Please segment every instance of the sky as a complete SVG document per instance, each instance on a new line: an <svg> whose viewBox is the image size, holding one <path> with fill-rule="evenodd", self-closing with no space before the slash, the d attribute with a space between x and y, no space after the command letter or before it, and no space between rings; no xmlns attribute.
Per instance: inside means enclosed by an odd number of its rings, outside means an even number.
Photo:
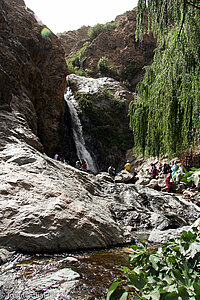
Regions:
<svg viewBox="0 0 200 300"><path fill-rule="evenodd" d="M87 26L93 26L98 23L103 24L113 21L119 15L131 10L137 6L137 0L97 0L99 1L91 0L24 0L27 7L31 9L42 22L45 25L54 33L58 33L66 31L74 30L78 29L84 25Z"/></svg>

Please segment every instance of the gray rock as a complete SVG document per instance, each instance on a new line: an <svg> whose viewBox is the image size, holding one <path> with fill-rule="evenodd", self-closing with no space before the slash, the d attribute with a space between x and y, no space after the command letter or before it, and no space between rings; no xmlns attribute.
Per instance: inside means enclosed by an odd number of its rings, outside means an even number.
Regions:
<svg viewBox="0 0 200 300"><path fill-rule="evenodd" d="M99 180L104 180L110 182L114 182L114 176L112 176L105 172L102 172L98 174L97 173L96 178Z"/></svg>
<svg viewBox="0 0 200 300"><path fill-rule="evenodd" d="M1 135L0 168L0 245L4 248L9 247L13 250L36 252L49 252L91 248L98 248L107 247L134 241L132 230L142 231L155 229L164 231L173 228L179 228L193 223L198 217L200 208L184 201L174 195L163 193L140 185L106 182L105 177L95 176L86 172L82 172L68 165L52 159L38 151L39 144L38 140L25 124L23 119L16 113L0 112L0 119L5 121L0 123L0 130L5 133L2 126L6 126L6 134ZM123 181L130 180L133 175L125 171L121 171ZM28 135L30 137L29 142L25 142Z"/></svg>
<svg viewBox="0 0 200 300"><path fill-rule="evenodd" d="M148 185L151 179L150 178L150 177L143 176L139 178L136 182L136 184L141 185Z"/></svg>
<svg viewBox="0 0 200 300"><path fill-rule="evenodd" d="M153 230L150 234L149 239L148 237L148 242L152 243L161 244L168 242L171 239L178 238L185 229L186 231L190 228L187 226L184 227L176 229L170 229L163 231L156 229Z"/></svg>
<svg viewBox="0 0 200 300"><path fill-rule="evenodd" d="M122 170L122 171L118 173L115 177L115 182L118 183L124 183L129 182L134 179L134 175L129 172L125 170Z"/></svg>
<svg viewBox="0 0 200 300"><path fill-rule="evenodd" d="M9 251L6 249L0 248L0 264L3 263L7 262L14 253L14 252Z"/></svg>
<svg viewBox="0 0 200 300"><path fill-rule="evenodd" d="M159 188L158 187L158 180L157 179L154 179L150 180L149 184L147 184L147 187L155 189Z"/></svg>

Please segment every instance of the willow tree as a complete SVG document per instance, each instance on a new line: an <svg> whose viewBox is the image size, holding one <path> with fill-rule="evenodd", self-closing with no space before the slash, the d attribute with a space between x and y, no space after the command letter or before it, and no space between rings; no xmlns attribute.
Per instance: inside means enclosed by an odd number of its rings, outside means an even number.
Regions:
<svg viewBox="0 0 200 300"><path fill-rule="evenodd" d="M170 155L178 154L188 147L192 147L200 141L200 32L200 1L190 0L152 0L147 1L143 0L139 0L137 8L137 25L136 38L141 41L144 34L148 31L153 31L157 38L157 48L155 51L153 65L146 67L146 74L143 81L139 83L136 89L136 96L130 105L130 124L134 134L135 149L145 155L158 155L162 153Z"/></svg>

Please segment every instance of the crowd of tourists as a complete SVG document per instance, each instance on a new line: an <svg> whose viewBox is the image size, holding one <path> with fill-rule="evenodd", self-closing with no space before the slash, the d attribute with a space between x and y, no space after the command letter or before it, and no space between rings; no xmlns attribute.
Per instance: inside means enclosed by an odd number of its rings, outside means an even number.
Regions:
<svg viewBox="0 0 200 300"><path fill-rule="evenodd" d="M174 160L171 165L167 163L161 164L163 163L152 163L150 168L142 169L138 173L134 171L134 166L128 161L125 163L124 168L126 171L130 172L138 177L145 176L151 177L153 179L157 179L162 178L165 182L165 187L162 188L161 191L165 191L170 192L172 191L172 186L173 184L177 184L180 182L184 175L187 171L182 162ZM115 168L111 165L108 169L108 173L112 176L117 176ZM200 177L199 179L199 183L197 187L198 190L200 190Z"/></svg>

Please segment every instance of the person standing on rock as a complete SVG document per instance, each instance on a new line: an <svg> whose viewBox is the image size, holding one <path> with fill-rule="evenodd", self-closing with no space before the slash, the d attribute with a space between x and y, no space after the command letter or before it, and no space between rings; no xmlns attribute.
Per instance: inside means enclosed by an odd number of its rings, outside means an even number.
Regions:
<svg viewBox="0 0 200 300"><path fill-rule="evenodd" d="M129 161L127 161L124 167L125 167L125 171L126 169L129 173L131 169L131 165Z"/></svg>
<svg viewBox="0 0 200 300"><path fill-rule="evenodd" d="M56 153L54 156L54 160L58 160L59 155Z"/></svg>
<svg viewBox="0 0 200 300"><path fill-rule="evenodd" d="M161 190L161 191L165 191L170 192L171 188L171 182L170 181L172 177L171 176L172 170L169 170L169 174L168 172L166 179L165 177L165 181L166 187L162 189Z"/></svg>
<svg viewBox="0 0 200 300"><path fill-rule="evenodd" d="M172 180L174 176L179 167L178 166L175 160L171 169L172 171L171 178L172 176Z"/></svg>
<svg viewBox="0 0 200 300"><path fill-rule="evenodd" d="M166 178L169 171L169 167L165 162L162 170L164 177L165 178Z"/></svg>
<svg viewBox="0 0 200 300"><path fill-rule="evenodd" d="M151 174L153 179L156 179L156 177L158 174L157 168L156 167L154 162L152 165Z"/></svg>

